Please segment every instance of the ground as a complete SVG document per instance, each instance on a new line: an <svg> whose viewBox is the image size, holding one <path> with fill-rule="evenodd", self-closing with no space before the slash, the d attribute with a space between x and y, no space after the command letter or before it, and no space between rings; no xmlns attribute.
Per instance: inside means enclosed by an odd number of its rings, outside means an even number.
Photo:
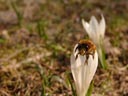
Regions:
<svg viewBox="0 0 128 96"><path fill-rule="evenodd" d="M1 0L0 3L0 96L72 96L71 82L74 86L73 79L71 74L70 65L70 56L74 46L81 38L88 38L88 36L82 25L81 20L82 18L88 21L93 14L99 21L102 13L103 14L107 25L105 34L104 43L105 52L106 60L108 66L108 70L102 69L99 63L98 68L93 80L94 84L92 96L128 96L128 33L128 1L126 0L69 0L7 0Z"/></svg>

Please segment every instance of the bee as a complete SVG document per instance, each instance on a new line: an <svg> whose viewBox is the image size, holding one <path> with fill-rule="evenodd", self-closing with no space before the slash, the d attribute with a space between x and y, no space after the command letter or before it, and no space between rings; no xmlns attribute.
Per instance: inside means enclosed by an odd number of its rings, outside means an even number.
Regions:
<svg viewBox="0 0 128 96"><path fill-rule="evenodd" d="M93 43L92 41L83 39L79 41L78 44L75 49L75 53L78 49L78 53L76 55L75 59L79 58L78 57L78 55L80 55L84 56L85 54L86 58L85 63L89 64L88 63L89 55L93 55L92 56L94 60L94 55L96 48L96 47Z"/></svg>

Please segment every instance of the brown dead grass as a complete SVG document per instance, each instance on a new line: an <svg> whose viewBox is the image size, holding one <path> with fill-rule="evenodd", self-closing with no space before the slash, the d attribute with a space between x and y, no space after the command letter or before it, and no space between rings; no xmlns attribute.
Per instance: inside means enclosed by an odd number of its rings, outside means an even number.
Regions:
<svg viewBox="0 0 128 96"><path fill-rule="evenodd" d="M125 0L117 1L119 0L106 0L106 2L99 0L87 0L89 1L81 0L75 0L67 1L69 0L59 1L41 0L37 1L31 0L25 2L26 0L14 2L18 11L23 17L20 28L18 24L19 21L15 12L11 6L11 2L5 2L4 0L0 2L0 96L72 96L71 86L70 85L67 76L67 72L71 77L70 70L70 56L73 47L77 41L81 38L88 37L84 30L81 23L81 17L88 21L92 15L96 16L99 20L100 13L103 13L106 20L107 26L105 40L106 60L109 67L108 70L104 70L99 66L96 74L94 78L94 87L92 96L128 96L128 49L128 27L127 29L128 23L127 24L128 17L128 13L127 1ZM45 36L40 36L37 27L37 21L41 21L44 32L47 34L48 38L43 37ZM9 17L6 19L2 17Z"/></svg>

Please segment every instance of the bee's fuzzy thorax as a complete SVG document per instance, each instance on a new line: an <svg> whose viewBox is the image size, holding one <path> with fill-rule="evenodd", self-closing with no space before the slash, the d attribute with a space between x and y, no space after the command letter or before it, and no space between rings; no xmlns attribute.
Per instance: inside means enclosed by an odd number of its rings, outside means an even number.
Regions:
<svg viewBox="0 0 128 96"><path fill-rule="evenodd" d="M75 55L76 53L75 58L77 59L79 55L84 56L86 56L87 60L86 58L86 63L88 63L89 54L90 56L91 54L94 58L94 52L95 54L96 47L92 41L91 40L81 39L76 46L74 50Z"/></svg>

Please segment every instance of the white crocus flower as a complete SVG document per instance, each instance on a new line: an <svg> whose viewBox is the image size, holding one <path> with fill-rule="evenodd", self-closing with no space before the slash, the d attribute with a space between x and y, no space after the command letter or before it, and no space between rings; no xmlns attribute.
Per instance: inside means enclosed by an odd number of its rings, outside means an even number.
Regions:
<svg viewBox="0 0 128 96"><path fill-rule="evenodd" d="M77 44L76 45L74 49L70 59L71 65L71 70L75 84L76 89L77 93L77 96L85 96L88 90L90 84L96 71L98 64L98 55L94 44L89 40L82 40Z"/></svg>
<svg viewBox="0 0 128 96"><path fill-rule="evenodd" d="M102 18L98 24L98 22L94 16L92 16L90 21L89 22L89 23L84 21L82 18L82 23L84 27L84 28L89 36L96 45L98 46L101 41L104 37L105 33L105 26L106 28L105 20L102 14L101 16Z"/></svg>
<svg viewBox="0 0 128 96"><path fill-rule="evenodd" d="M103 52L103 41L105 33L106 23L105 25L105 20L103 16L104 15L101 15L101 19L99 23L94 16L92 16L90 21L89 22L89 23L85 21L82 19L82 23L84 28L92 41L96 44L97 48L100 61L103 68L106 69L107 67L105 59L105 54Z"/></svg>

